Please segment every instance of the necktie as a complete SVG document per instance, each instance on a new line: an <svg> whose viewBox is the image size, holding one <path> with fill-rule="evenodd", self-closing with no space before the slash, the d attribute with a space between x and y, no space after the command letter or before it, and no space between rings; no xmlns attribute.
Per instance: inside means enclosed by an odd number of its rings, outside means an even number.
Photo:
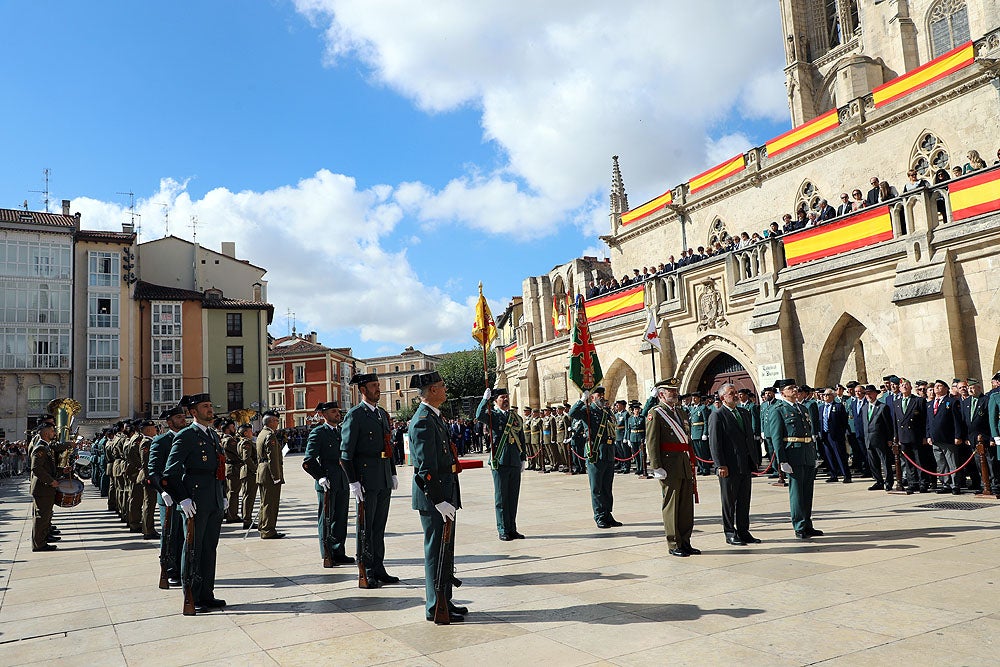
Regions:
<svg viewBox="0 0 1000 667"><path fill-rule="evenodd" d="M734 409L730 409L735 418L741 430L745 430L745 426L741 417L738 410Z"/></svg>
<svg viewBox="0 0 1000 667"><path fill-rule="evenodd" d="M904 413L906 412L909 398L904 396L902 399L902 409Z"/></svg>
<svg viewBox="0 0 1000 667"><path fill-rule="evenodd" d="M875 405L870 403L868 409L868 419L871 420Z"/></svg>
<svg viewBox="0 0 1000 667"><path fill-rule="evenodd" d="M934 405L933 408L933 414L935 415L937 414L940 401L940 399L935 399Z"/></svg>
<svg viewBox="0 0 1000 667"><path fill-rule="evenodd" d="M831 409L830 404L826 404L824 412L822 427L823 430L826 431L828 430L828 422L829 418L830 410Z"/></svg>
<svg viewBox="0 0 1000 667"><path fill-rule="evenodd" d="M972 396L971 403L970 418L971 420L974 416L975 411L977 402L977 398Z"/></svg>

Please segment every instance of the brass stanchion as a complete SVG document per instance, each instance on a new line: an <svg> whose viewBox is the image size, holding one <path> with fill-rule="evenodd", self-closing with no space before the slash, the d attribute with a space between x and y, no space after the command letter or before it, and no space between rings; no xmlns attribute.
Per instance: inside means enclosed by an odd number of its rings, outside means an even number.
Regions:
<svg viewBox="0 0 1000 667"><path fill-rule="evenodd" d="M898 495L904 494L908 495L913 493L904 489L903 489L901 460L900 447L898 440L894 438L892 444L892 448L895 464L895 489L887 491L886 493Z"/></svg>
<svg viewBox="0 0 1000 667"><path fill-rule="evenodd" d="M982 491L974 497L1000 499L997 495L990 492L993 487L993 482L990 476L990 472L986 457L986 445L983 435L979 434L977 437L976 448L976 452L979 457L982 487Z"/></svg>

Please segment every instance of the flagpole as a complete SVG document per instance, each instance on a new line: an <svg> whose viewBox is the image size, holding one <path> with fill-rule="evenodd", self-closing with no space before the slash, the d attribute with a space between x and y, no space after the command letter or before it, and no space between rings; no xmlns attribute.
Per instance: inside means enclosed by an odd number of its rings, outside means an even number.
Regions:
<svg viewBox="0 0 1000 667"><path fill-rule="evenodd" d="M650 342L650 349L652 372L653 380L654 386L656 382L656 369L655 358L656 348Z"/></svg>

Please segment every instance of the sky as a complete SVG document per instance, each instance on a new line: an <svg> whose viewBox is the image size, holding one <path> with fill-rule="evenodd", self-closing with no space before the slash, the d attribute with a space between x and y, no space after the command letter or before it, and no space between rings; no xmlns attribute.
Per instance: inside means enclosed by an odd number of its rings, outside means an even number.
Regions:
<svg viewBox="0 0 1000 667"><path fill-rule="evenodd" d="M472 348L470 332L480 280L496 316L522 288L522 281L582 255L606 256L612 155L618 155L632 208L790 127L782 68L784 59L777 0L634 0L624 3L571 0L472 2L465 0L173 0L169 2L43 2L8 0L0 5L0 24L7 26L0 79L8 98L0 113L6 160L0 161L0 207L44 210L44 170L49 169L50 210L67 198L87 229L119 229L129 218L133 192L141 243L170 234L191 240L196 216L198 243L219 251L222 241L236 241L237 256L267 269L268 299L276 307L271 335L287 335L293 319L298 332L318 331L320 342L365 357L399 353L408 344L430 353Z"/></svg>

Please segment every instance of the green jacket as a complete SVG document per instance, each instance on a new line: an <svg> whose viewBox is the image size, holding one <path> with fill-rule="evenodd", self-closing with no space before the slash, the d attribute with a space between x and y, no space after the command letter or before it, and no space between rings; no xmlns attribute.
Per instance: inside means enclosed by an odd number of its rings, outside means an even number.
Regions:
<svg viewBox="0 0 1000 667"><path fill-rule="evenodd" d="M588 456L591 451L595 451L597 460L613 461L615 438L617 422L612 412L605 407L600 408L592 404L588 405L582 400L578 400L570 409L569 414L571 418L581 420L588 428L589 435L586 450Z"/></svg>
<svg viewBox="0 0 1000 667"><path fill-rule="evenodd" d="M177 503L190 497L195 503L199 512L216 508L221 512L225 491L225 480L218 480L220 457L224 458L224 453L214 432L209 428L207 433L193 423L177 433L167 459L164 472L165 489Z"/></svg>
<svg viewBox="0 0 1000 667"><path fill-rule="evenodd" d="M391 478L397 473L391 455L386 453L386 442L391 436L392 431L388 415L379 405L374 412L362 402L348 410L341 427L341 458L350 482L360 481L365 490L385 490L393 488Z"/></svg>
<svg viewBox="0 0 1000 667"><path fill-rule="evenodd" d="M775 466L788 462L791 466L815 466L816 450L808 417L807 408L799 404L793 405L783 400L777 400L775 406L768 411L764 431L766 436L770 438L775 448L776 456ZM791 438L799 441L788 442Z"/></svg>
<svg viewBox="0 0 1000 667"><path fill-rule="evenodd" d="M347 479L340 464L342 437L340 428L323 423L312 429L308 436L302 466L305 471L316 480L315 491L321 490L318 480L324 477L328 479L332 491L346 491L348 487Z"/></svg>
<svg viewBox="0 0 1000 667"><path fill-rule="evenodd" d="M637 416L629 416L626 420L626 440L632 445L645 444L645 419L641 414Z"/></svg>
<svg viewBox="0 0 1000 667"><path fill-rule="evenodd" d="M512 410L505 412L489 405L489 399L482 399L476 410L475 416L476 420L492 428L493 454L489 462L491 468L506 467L519 467L526 458L523 427L521 417Z"/></svg>
<svg viewBox="0 0 1000 667"><path fill-rule="evenodd" d="M710 413L708 406L704 405L698 405L690 407L689 414L691 437L693 441L703 440L703 436L707 435L707 420Z"/></svg>
<svg viewBox="0 0 1000 667"><path fill-rule="evenodd" d="M750 413L752 424L752 432L751 434L753 438L759 438L762 429L761 414L761 407L752 401L747 403L741 403L738 405Z"/></svg>
<svg viewBox="0 0 1000 667"><path fill-rule="evenodd" d="M414 482L412 488L412 509L428 512L435 511L435 504L446 501L457 507L461 507L460 491L457 470L458 462L453 455L450 443L448 427L443 418L425 403L420 403L409 423L409 432L411 459L414 470Z"/></svg>

